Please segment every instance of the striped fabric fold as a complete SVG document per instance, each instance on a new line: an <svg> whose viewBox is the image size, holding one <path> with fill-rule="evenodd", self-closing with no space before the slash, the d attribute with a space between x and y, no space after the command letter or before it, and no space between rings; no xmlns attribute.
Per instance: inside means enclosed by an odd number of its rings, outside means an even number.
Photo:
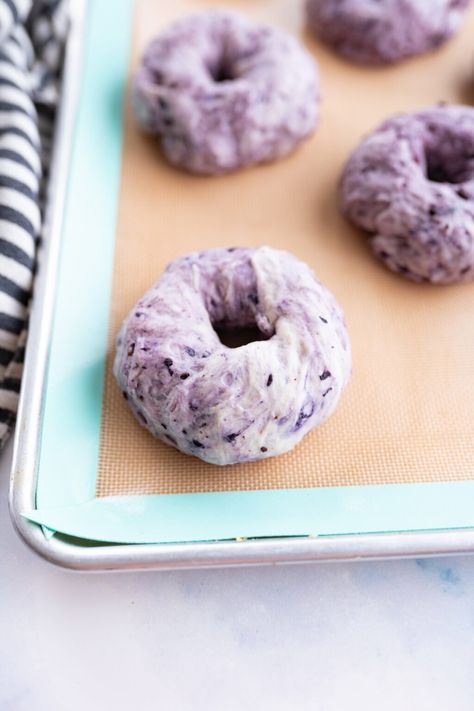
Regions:
<svg viewBox="0 0 474 711"><path fill-rule="evenodd" d="M27 335L28 308L32 291L37 248L40 241L45 182L47 181L54 120L54 110L58 95L59 73L67 27L67 3L63 0L0 0L0 448L5 443L15 421Z"/></svg>

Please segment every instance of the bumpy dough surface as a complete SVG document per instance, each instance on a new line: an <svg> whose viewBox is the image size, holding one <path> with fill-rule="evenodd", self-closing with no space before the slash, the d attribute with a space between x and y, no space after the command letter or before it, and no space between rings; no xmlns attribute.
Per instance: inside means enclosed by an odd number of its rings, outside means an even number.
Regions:
<svg viewBox="0 0 474 711"><path fill-rule="evenodd" d="M208 174L224 173L249 165L276 159L290 152L298 143L312 134L318 122L319 83L315 61L296 39L275 27L258 24L235 12L212 10L189 16L177 22L151 42L145 52L134 81L133 103L136 119L144 131L160 136L164 154L170 163L195 173Z"/></svg>
<svg viewBox="0 0 474 711"><path fill-rule="evenodd" d="M186 453L215 464L232 464L276 455L290 450L313 428L322 423L333 411L348 380L351 367L350 345L341 310L331 293L317 281L307 265L288 253L267 247L215 249L191 253L171 263L158 281L135 306L124 323L118 337L114 372L123 393L138 420L156 437ZM221 343L213 327L231 329L255 325L269 340L252 342L238 348L228 348Z"/></svg>
<svg viewBox="0 0 474 711"><path fill-rule="evenodd" d="M307 0L307 12L308 24L321 39L331 45L341 54L352 60L369 64L392 63L414 55L422 53L439 46L458 30L470 0Z"/></svg>
<svg viewBox="0 0 474 711"><path fill-rule="evenodd" d="M371 233L371 245L374 252L389 268L413 280L443 283L472 280L474 276L474 108L463 106L439 106L417 113L397 116L386 121L361 143L351 156L344 169L340 186L340 199L342 210L352 223Z"/></svg>

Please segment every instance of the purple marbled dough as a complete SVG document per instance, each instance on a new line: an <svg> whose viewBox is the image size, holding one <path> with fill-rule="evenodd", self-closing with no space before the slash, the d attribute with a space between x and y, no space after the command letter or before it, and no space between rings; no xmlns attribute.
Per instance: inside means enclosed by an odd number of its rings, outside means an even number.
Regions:
<svg viewBox="0 0 474 711"><path fill-rule="evenodd" d="M307 0L307 14L308 24L321 39L335 48L339 53L352 60L370 64L392 63L411 56L425 52L440 45L453 35L461 25L464 13L471 0Z"/></svg>
<svg viewBox="0 0 474 711"><path fill-rule="evenodd" d="M472 280L474 276L474 108L463 106L437 106L417 113L400 115L387 120L362 142L354 152L345 166L340 185L340 201L342 210L351 222L369 232L373 251L389 268L413 280L443 283Z"/></svg>
<svg viewBox="0 0 474 711"><path fill-rule="evenodd" d="M318 122L318 73L314 60L295 38L276 28L256 23L233 11L211 10L189 16L175 23L150 43L145 52L134 80L133 103L136 119L144 130L160 137L164 154L170 163L195 173L216 174L228 172L249 165L273 160L289 153L300 142L312 134Z"/></svg>
<svg viewBox="0 0 474 711"><path fill-rule="evenodd" d="M191 253L172 262L154 286L139 300L126 319L118 336L114 372L120 387L138 421L156 437L186 453L215 464L230 464L263 458L286 452L296 445L306 433L324 421L334 410L349 378L351 366L350 344L341 310L331 293L317 281L308 266L289 253L266 247L253 248L223 248ZM213 327L233 329L255 324L268 340L252 342L237 348L229 348L222 344Z"/></svg>

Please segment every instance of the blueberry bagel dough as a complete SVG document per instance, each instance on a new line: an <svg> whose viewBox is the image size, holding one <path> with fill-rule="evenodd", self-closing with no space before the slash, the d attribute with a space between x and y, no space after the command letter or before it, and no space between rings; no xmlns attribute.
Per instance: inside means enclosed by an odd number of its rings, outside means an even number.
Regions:
<svg viewBox="0 0 474 711"><path fill-rule="evenodd" d="M371 233L371 245L374 252L389 268L412 280L445 283L471 280L474 276L474 108L463 106L437 106L417 113L400 115L386 121L361 143L351 156L344 169L340 186L340 201L342 210L351 222Z"/></svg>
<svg viewBox="0 0 474 711"><path fill-rule="evenodd" d="M410 56L422 53L441 45L457 31L461 24L470 0L307 0L307 14L308 24L321 39L331 45L341 54L352 60L370 64L379 64L396 62Z"/></svg>
<svg viewBox="0 0 474 711"><path fill-rule="evenodd" d="M177 22L151 42L145 52L134 81L133 102L136 119L144 130L160 137L164 153L169 162L194 173L219 174L261 162L274 160L292 151L297 144L312 134L318 122L318 75L314 60L296 39L276 28L256 23L235 12L220 10L211 10L187 17Z"/></svg>
<svg viewBox="0 0 474 711"><path fill-rule="evenodd" d="M290 450L312 429L323 422L333 411L348 380L351 367L350 346L341 310L331 293L317 281L307 265L288 253L267 247L254 248L223 248L191 253L172 262L155 285L139 301L126 319L118 336L114 372L124 396L140 423L162 441L208 462L223 465L269 457ZM254 325L268 338L231 349L223 345L213 327L232 329Z"/></svg>

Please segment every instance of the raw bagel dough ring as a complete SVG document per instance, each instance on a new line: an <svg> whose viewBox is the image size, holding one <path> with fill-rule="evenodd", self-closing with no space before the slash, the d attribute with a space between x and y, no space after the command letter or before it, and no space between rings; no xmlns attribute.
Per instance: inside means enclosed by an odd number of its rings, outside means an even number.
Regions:
<svg viewBox="0 0 474 711"><path fill-rule="evenodd" d="M470 0L307 0L307 16L308 24L321 39L331 45L342 55L349 59L368 64L379 64L396 62L405 58L431 50L448 40L459 28Z"/></svg>
<svg viewBox="0 0 474 711"><path fill-rule="evenodd" d="M371 245L374 252L389 268L413 280L443 283L472 280L474 276L474 108L463 106L437 106L417 113L400 115L387 120L362 142L351 156L344 169L340 186L340 201L342 210L351 222L371 233Z"/></svg>
<svg viewBox="0 0 474 711"><path fill-rule="evenodd" d="M123 393L136 417L154 436L186 453L215 464L229 464L268 457L286 452L296 445L308 431L320 424L332 413L349 378L351 366L350 345L341 310L331 293L317 281L309 267L289 253L266 247L254 248L223 248L191 253L172 262L158 281L133 308L118 335L114 372ZM255 324L268 340L252 342L238 348L228 348L222 344L213 328L239 328Z"/></svg>
<svg viewBox="0 0 474 711"><path fill-rule="evenodd" d="M298 143L312 134L318 122L318 74L314 60L295 38L275 27L258 24L235 12L212 10L189 16L175 23L148 45L134 80L133 103L136 119L145 131L160 136L164 153L169 162L194 173L209 174L225 173L249 165L273 160L289 153Z"/></svg>

